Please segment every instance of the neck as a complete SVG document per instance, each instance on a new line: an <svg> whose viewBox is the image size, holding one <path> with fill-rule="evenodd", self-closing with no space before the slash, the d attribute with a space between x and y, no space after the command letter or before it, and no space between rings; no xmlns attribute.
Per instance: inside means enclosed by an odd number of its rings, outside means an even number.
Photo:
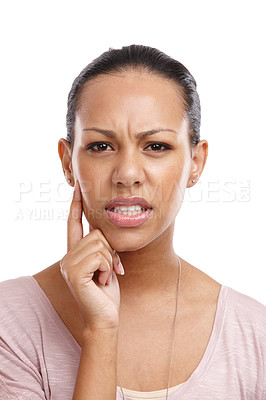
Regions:
<svg viewBox="0 0 266 400"><path fill-rule="evenodd" d="M121 300L133 302L140 300L141 302L162 298L173 295L176 291L176 287L178 276L178 261L173 246L173 238L174 224L172 224L157 238L146 246L136 251L128 252L120 252L118 253L125 270L125 275L121 276L117 275L119 283L121 296Z"/></svg>

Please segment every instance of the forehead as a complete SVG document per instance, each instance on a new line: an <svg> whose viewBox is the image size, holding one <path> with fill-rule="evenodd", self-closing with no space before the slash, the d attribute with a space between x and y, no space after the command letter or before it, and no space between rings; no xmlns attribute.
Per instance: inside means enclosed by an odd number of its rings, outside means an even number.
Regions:
<svg viewBox="0 0 266 400"><path fill-rule="evenodd" d="M170 80L154 74L134 71L135 72L129 72L101 75L93 79L86 82L83 86L78 100L77 109L78 118L85 121L92 121L99 123L114 119L127 119L129 124L137 120L140 125L150 124L151 120L155 123L171 122L175 125L185 118L185 110L182 92L182 88L174 82Z"/></svg>

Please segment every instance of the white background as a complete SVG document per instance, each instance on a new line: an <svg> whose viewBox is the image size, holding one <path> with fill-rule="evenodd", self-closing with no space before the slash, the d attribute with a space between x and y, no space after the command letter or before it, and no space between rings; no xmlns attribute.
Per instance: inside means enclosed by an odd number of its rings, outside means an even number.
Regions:
<svg viewBox="0 0 266 400"><path fill-rule="evenodd" d="M266 35L264 1L203 1L152 1L148 0L120 1L10 1L2 2L0 13L1 67L1 252L0 281L23 275L32 275L63 257L66 251L66 220L72 192L65 181L57 151L58 138L65 137L66 98L73 80L84 66L110 47L116 48L134 43L156 47L185 64L197 80L202 107L202 121L201 138L209 141L209 155L205 169L198 184L186 192L184 203L176 220L175 249L179 255L217 280L266 304L265 275L265 152L266 146L265 133L266 82L265 39Z"/></svg>

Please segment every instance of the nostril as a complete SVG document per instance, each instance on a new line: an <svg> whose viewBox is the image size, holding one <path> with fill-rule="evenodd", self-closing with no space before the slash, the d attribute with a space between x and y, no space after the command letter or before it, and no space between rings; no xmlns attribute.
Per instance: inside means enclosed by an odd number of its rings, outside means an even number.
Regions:
<svg viewBox="0 0 266 400"><path fill-rule="evenodd" d="M131 185L133 184L129 181L125 181L123 182L119 181L118 180L117 185ZM140 181L136 181L133 183L139 185L140 183Z"/></svg>

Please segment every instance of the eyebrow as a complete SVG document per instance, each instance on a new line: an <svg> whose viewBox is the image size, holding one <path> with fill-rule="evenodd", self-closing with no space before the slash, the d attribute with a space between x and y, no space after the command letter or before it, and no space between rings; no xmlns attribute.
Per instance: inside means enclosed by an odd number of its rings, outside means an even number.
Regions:
<svg viewBox="0 0 266 400"><path fill-rule="evenodd" d="M172 129L164 128L156 128L158 129L154 129L146 131L141 132L136 135L136 138L144 138L147 136L148 136L161 132L166 132L164 131L172 132L177 134L178 132ZM90 127L92 128L86 128L82 130L85 131L95 131L104 135L110 138L114 138L116 137L116 133L115 132L111 130L107 130L94 127Z"/></svg>

